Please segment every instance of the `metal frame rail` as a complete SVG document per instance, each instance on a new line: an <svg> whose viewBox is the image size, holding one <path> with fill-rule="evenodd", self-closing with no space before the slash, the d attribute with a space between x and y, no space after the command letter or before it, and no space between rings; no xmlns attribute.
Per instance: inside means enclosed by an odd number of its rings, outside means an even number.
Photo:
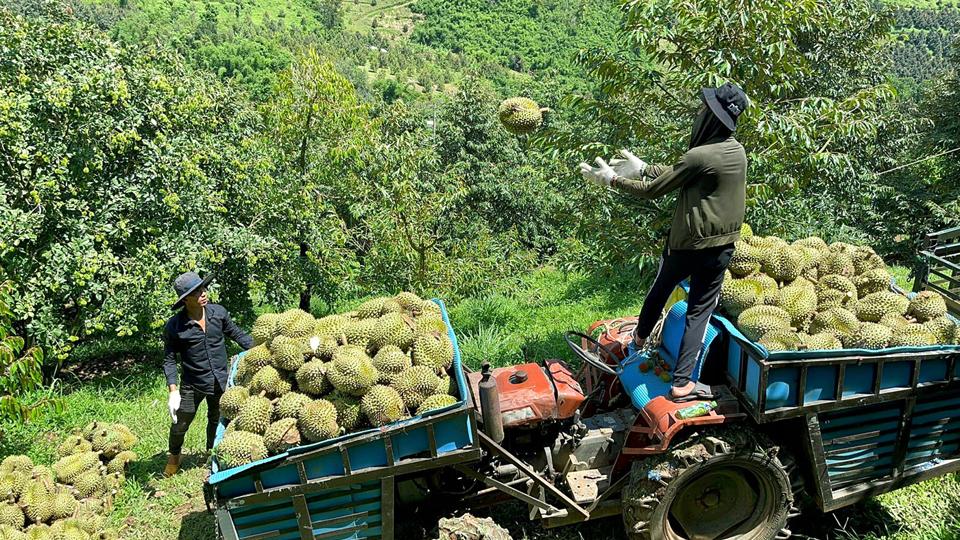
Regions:
<svg viewBox="0 0 960 540"><path fill-rule="evenodd" d="M920 253L922 261L914 287L914 291L927 290L936 291L945 297L952 313L960 314L960 226L928 234L925 239L924 248Z"/></svg>

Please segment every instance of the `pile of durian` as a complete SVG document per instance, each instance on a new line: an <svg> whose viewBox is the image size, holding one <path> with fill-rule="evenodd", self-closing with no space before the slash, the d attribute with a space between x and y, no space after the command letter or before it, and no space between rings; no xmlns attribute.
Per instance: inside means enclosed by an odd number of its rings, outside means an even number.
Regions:
<svg viewBox="0 0 960 540"><path fill-rule="evenodd" d="M733 320L744 335L772 352L802 350L863 349L956 344L960 339L960 330L948 314L944 298L935 292L923 291L911 299L891 289L892 279L882 258L870 247L838 242L828 244L819 237L809 237L789 243L778 237L756 235L745 225L732 257L721 291L720 304L722 311Z"/></svg>
<svg viewBox="0 0 960 540"><path fill-rule="evenodd" d="M281 453L291 448L390 423L458 403L456 384L449 374L455 353L439 305L407 291L392 297L380 297L364 302L354 311L317 318L296 308L279 314L263 314L256 320L252 332L256 345L241 358L237 366L233 385L224 392L219 403L222 417L230 421L214 452L222 469L229 469Z"/></svg>
<svg viewBox="0 0 960 540"><path fill-rule="evenodd" d="M136 435L124 425L94 422L67 438L57 447L58 461L51 467L34 464L29 457L21 455L8 456L0 462L0 540L106 540L118 538L117 531L107 527L106 515L112 504L113 496L123 483L128 464L138 459L132 449L138 442Z"/></svg>

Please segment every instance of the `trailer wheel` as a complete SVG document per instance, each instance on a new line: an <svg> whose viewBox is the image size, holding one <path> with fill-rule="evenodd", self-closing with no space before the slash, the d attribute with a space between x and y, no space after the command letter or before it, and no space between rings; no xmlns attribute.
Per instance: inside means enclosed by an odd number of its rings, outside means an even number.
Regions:
<svg viewBox="0 0 960 540"><path fill-rule="evenodd" d="M797 513L794 503L794 489L791 485L792 460L781 460L778 456L779 448L763 435L743 425L707 430L693 435L666 453L635 462L632 467L630 482L623 494L623 517L628 537L634 540L718 540L722 539L759 540L785 539L792 536L786 522Z"/></svg>

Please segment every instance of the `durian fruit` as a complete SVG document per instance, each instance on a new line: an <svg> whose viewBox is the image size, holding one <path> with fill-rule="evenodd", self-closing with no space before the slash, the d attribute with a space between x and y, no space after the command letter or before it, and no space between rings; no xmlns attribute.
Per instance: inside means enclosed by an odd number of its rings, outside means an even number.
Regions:
<svg viewBox="0 0 960 540"><path fill-rule="evenodd" d="M843 242L832 242L828 247L829 251L843 254L852 259L853 255L857 250L857 246L849 243Z"/></svg>
<svg viewBox="0 0 960 540"><path fill-rule="evenodd" d="M921 291L915 295L913 299L909 301L908 314L916 318L918 322L923 323L940 317L944 317L947 313L947 308L945 300L940 294L933 291Z"/></svg>
<svg viewBox="0 0 960 540"><path fill-rule="evenodd" d="M811 323L809 330L809 334L818 334L824 332L830 332L842 340L844 336L852 335L859 327L861 323L853 313L845 308L831 308L816 314Z"/></svg>
<svg viewBox="0 0 960 540"><path fill-rule="evenodd" d="M902 315L895 313L888 313L881 317L879 323L892 329L894 329L911 324L911 321Z"/></svg>
<svg viewBox="0 0 960 540"><path fill-rule="evenodd" d="M435 333L417 335L411 349L411 355L414 366L424 366L428 367L438 374L448 369L452 364L454 357L454 348L448 334Z"/></svg>
<svg viewBox="0 0 960 540"><path fill-rule="evenodd" d="M812 248L822 253L823 252L828 250L828 246L824 240L817 236L811 236L793 242L792 245L801 248Z"/></svg>
<svg viewBox="0 0 960 540"><path fill-rule="evenodd" d="M836 289L826 289L817 292L817 298L818 302L817 307L818 311L824 311L831 308L840 307L848 308L854 300L848 294Z"/></svg>
<svg viewBox="0 0 960 540"><path fill-rule="evenodd" d="M242 406L239 413L233 422L237 430L244 431L258 435L262 435L270 423L273 406L270 400L263 396L257 395L253 395L248 398Z"/></svg>
<svg viewBox="0 0 960 540"><path fill-rule="evenodd" d="M0 473L0 500L9 499L16 499L20 497L29 479L27 474L21 471L12 471L5 473Z"/></svg>
<svg viewBox="0 0 960 540"><path fill-rule="evenodd" d="M774 330L763 335L757 342L770 352L789 351L797 350L802 343L800 335L792 330Z"/></svg>
<svg viewBox="0 0 960 540"><path fill-rule="evenodd" d="M104 485L107 493L114 493L119 490L125 480L124 472L115 472L113 473L107 473L103 478Z"/></svg>
<svg viewBox="0 0 960 540"><path fill-rule="evenodd" d="M354 322L347 317L337 314L321 317L316 322L314 329L314 334L319 337L326 336L331 337L335 339L339 339L343 336L348 325Z"/></svg>
<svg viewBox="0 0 960 540"><path fill-rule="evenodd" d="M892 330L888 327L877 323L863 322L856 331L851 334L849 339L846 343L849 347L863 349L881 349L886 347L889 342L892 335Z"/></svg>
<svg viewBox="0 0 960 540"><path fill-rule="evenodd" d="M60 458L73 454L92 450L92 444L82 436L78 434L74 434L66 437L57 448L57 457Z"/></svg>
<svg viewBox="0 0 960 540"><path fill-rule="evenodd" d="M89 510L89 507L82 507L76 514L72 520L72 525L86 532L91 535L99 535L101 531L105 528L107 520L104 515Z"/></svg>
<svg viewBox="0 0 960 540"><path fill-rule="evenodd" d="M296 379L298 387L301 391L315 397L319 397L329 392L333 388L326 376L328 368L328 364L320 360L311 360L303 365L296 373Z"/></svg>
<svg viewBox="0 0 960 540"><path fill-rule="evenodd" d="M378 297L366 301L362 303L357 307L356 311L360 319L364 319L379 318L383 313L383 308L384 302L388 299L385 297Z"/></svg>
<svg viewBox="0 0 960 540"><path fill-rule="evenodd" d="M891 282L891 277L885 269L879 268L871 269L862 274L856 276L851 280L856 285L859 297L863 297L876 292L889 291Z"/></svg>
<svg viewBox="0 0 960 540"><path fill-rule="evenodd" d="M227 389L221 396L219 404L221 416L229 420L234 419L239 413L243 404L249 397L249 392L247 388L242 386L234 386Z"/></svg>
<svg viewBox="0 0 960 540"><path fill-rule="evenodd" d="M50 527L45 524L33 524L24 531L25 535L25 540L52 540L53 538L50 532ZM108 540L110 539L102 538L99 540ZM4 538L1 535L0 538Z"/></svg>
<svg viewBox="0 0 960 540"><path fill-rule="evenodd" d="M363 349L364 351L369 350L377 323L377 319L363 319L358 321L355 321L346 327L344 335L348 344L357 346Z"/></svg>
<svg viewBox="0 0 960 540"><path fill-rule="evenodd" d="M30 483L25 488L19 502L27 519L33 523L42 523L47 521L52 517L53 511L53 497L46 487L38 483Z"/></svg>
<svg viewBox="0 0 960 540"><path fill-rule="evenodd" d="M405 310L395 298L387 298L384 302L382 308L382 313L385 315L389 313L401 313Z"/></svg>
<svg viewBox="0 0 960 540"><path fill-rule="evenodd" d="M304 406L313 400L306 395L296 392L290 392L281 397L274 406L273 415L273 420L278 420L286 418L298 418L301 410Z"/></svg>
<svg viewBox="0 0 960 540"><path fill-rule="evenodd" d="M816 312L818 302L817 297L812 286L800 284L792 284L781 289L777 305L789 313L791 317L791 327L799 329L807 329L812 318Z"/></svg>
<svg viewBox="0 0 960 540"><path fill-rule="evenodd" d="M937 338L937 343L943 345L950 345L955 343L958 327L956 323L948 316L942 316L923 323L924 327Z"/></svg>
<svg viewBox="0 0 960 540"><path fill-rule="evenodd" d="M27 473L33 469L34 465L32 461L28 456L22 455L11 455L4 458L0 464L0 473L21 472Z"/></svg>
<svg viewBox="0 0 960 540"><path fill-rule="evenodd" d="M376 428L398 420L404 416L405 412L404 402L397 390L388 386L380 385L374 385L361 401L361 409L368 421Z"/></svg>
<svg viewBox="0 0 960 540"><path fill-rule="evenodd" d="M724 280L721 286L719 302L723 310L731 316L736 317L745 310L749 308L762 303L764 298L764 288L758 281L745 279L740 280L734 279L732 280Z"/></svg>
<svg viewBox="0 0 960 540"><path fill-rule="evenodd" d="M336 349L340 344L337 339L329 335L323 335L311 337L311 346L315 358L325 361L331 360L332 356Z"/></svg>
<svg viewBox="0 0 960 540"><path fill-rule="evenodd" d="M269 344L272 339L279 333L279 325L280 315L271 313L266 313L258 317L254 323L251 332L255 345L265 344Z"/></svg>
<svg viewBox="0 0 960 540"><path fill-rule="evenodd" d="M837 274L847 277L851 277L855 275L855 268L851 256L843 251L838 251L832 249L823 255L819 262L818 268L821 275Z"/></svg>
<svg viewBox="0 0 960 540"><path fill-rule="evenodd" d="M279 397L291 390L292 386L281 373L271 366L266 366L257 372L250 381L248 386L250 392L254 394L265 393L271 397Z"/></svg>
<svg viewBox="0 0 960 540"><path fill-rule="evenodd" d="M803 271L810 269L816 269L819 262L823 255L821 251L811 247L798 247L802 254L801 265L803 269L800 275L803 275Z"/></svg>
<svg viewBox="0 0 960 540"><path fill-rule="evenodd" d="M0 524L0 540L22 540L26 539L26 535L18 530L10 526Z"/></svg>
<svg viewBox="0 0 960 540"><path fill-rule="evenodd" d="M735 243L735 249L729 263L728 268L733 275L739 277L744 277L755 273L760 270L763 257L763 251L742 240Z"/></svg>
<svg viewBox="0 0 960 540"><path fill-rule="evenodd" d="M101 453L102 458L111 459L122 450L119 434L110 426L95 434L91 442L93 451Z"/></svg>
<svg viewBox="0 0 960 540"><path fill-rule="evenodd" d="M318 442L335 437L340 434L340 428L337 422L337 410L332 403L324 399L317 399L303 407L300 414L298 424L301 435L309 442Z"/></svg>
<svg viewBox="0 0 960 540"><path fill-rule="evenodd" d="M269 457L263 438L259 435L245 431L234 431L224 436L213 452L224 469L228 469L258 461Z"/></svg>
<svg viewBox="0 0 960 540"><path fill-rule="evenodd" d="M783 245L768 250L765 255L762 266L763 272L767 274L779 282L784 283L792 282L800 276L804 268L804 254L800 249L787 245Z"/></svg>
<svg viewBox="0 0 960 540"><path fill-rule="evenodd" d="M432 300L426 299L421 304L419 308L419 315L429 314L442 315L442 311L440 305Z"/></svg>
<svg viewBox="0 0 960 540"><path fill-rule="evenodd" d="M779 299L779 285L777 281L771 277L764 274L757 274L742 279L742 281L759 284L763 288L762 302L760 303L767 305L776 305Z"/></svg>
<svg viewBox="0 0 960 540"><path fill-rule="evenodd" d="M382 384L391 384L395 377L400 374L403 370L412 366L411 359L405 352L395 345L388 345L379 349L373 360L373 364L379 374L379 382Z"/></svg>
<svg viewBox="0 0 960 540"><path fill-rule="evenodd" d="M112 429L116 434L120 442L120 446L122 451L130 450L136 446L139 441L138 437L134 434L130 428L123 424L113 424Z"/></svg>
<svg viewBox="0 0 960 540"><path fill-rule="evenodd" d="M743 239L748 238L754 236L754 232L749 224L743 223L740 230L740 238Z"/></svg>
<svg viewBox="0 0 960 540"><path fill-rule="evenodd" d="M274 454L279 454L284 452L293 447L301 445L301 436L298 427L298 419L293 417L287 418L283 418L271 424L266 431L263 438L266 447L269 453Z"/></svg>
<svg viewBox="0 0 960 540"><path fill-rule="evenodd" d="M823 332L813 335L806 334L801 336L802 346L803 349L812 351L821 350L834 350L843 348L842 343L834 333L830 332Z"/></svg>
<svg viewBox="0 0 960 540"><path fill-rule="evenodd" d="M328 400L334 405L337 412L337 424L347 432L355 431L364 426L366 419L361 410L361 401L359 398L337 392L333 392L328 396Z"/></svg>
<svg viewBox="0 0 960 540"><path fill-rule="evenodd" d="M78 503L73 494L66 490L60 490L53 496L52 507L52 519L63 519L72 516L76 511L78 507Z"/></svg>
<svg viewBox="0 0 960 540"><path fill-rule="evenodd" d="M440 380L435 371L431 367L420 365L416 365L403 371L395 380L393 385L401 397L406 407L412 410L416 410L427 397L434 394L439 384Z"/></svg>
<svg viewBox="0 0 960 540"><path fill-rule="evenodd" d="M882 317L889 313L895 313L903 315L907 312L909 301L905 296L889 291L881 291L867 295L856 302L853 306L853 311L859 320L869 322L879 322Z"/></svg>
<svg viewBox="0 0 960 540"><path fill-rule="evenodd" d="M409 349L414 339L413 322L399 312L393 312L381 316L377 321L370 340L370 344L373 349L379 349L385 346L390 345L396 346L404 350Z"/></svg>
<svg viewBox="0 0 960 540"><path fill-rule="evenodd" d="M282 313L279 320L279 329L281 334L289 338L306 338L312 335L317 321L308 313L300 309L295 308Z"/></svg>
<svg viewBox="0 0 960 540"><path fill-rule="evenodd" d="M57 480L64 483L73 483L79 475L100 465L100 460L99 453L91 451L67 456L61 459L53 465L52 470Z"/></svg>
<svg viewBox="0 0 960 540"><path fill-rule="evenodd" d="M932 333L922 324L911 324L906 326L895 329L889 342L889 347L919 347L937 345L937 337Z"/></svg>
<svg viewBox="0 0 960 540"><path fill-rule="evenodd" d="M415 314L419 313L422 307L424 300L414 293L405 291L400 293L393 297L393 300L399 304L402 310Z"/></svg>
<svg viewBox="0 0 960 540"><path fill-rule="evenodd" d="M0 502L0 526L6 525L18 530L22 529L24 527L26 518L23 512L19 506L10 502Z"/></svg>
<svg viewBox="0 0 960 540"><path fill-rule="evenodd" d="M882 258L871 248L867 246L858 246L854 252L852 257L855 273L859 275L871 270L880 269L885 269L886 266Z"/></svg>
<svg viewBox="0 0 960 540"><path fill-rule="evenodd" d="M327 367L327 378L336 390L355 396L363 396L379 379L379 375L371 360L360 346L352 345L345 345L338 348L334 355L333 360Z"/></svg>
<svg viewBox="0 0 960 540"><path fill-rule="evenodd" d="M130 450L125 450L116 455L116 456L107 463L106 469L108 473L124 473L126 470L129 463L137 461L138 457L136 453Z"/></svg>
<svg viewBox="0 0 960 540"><path fill-rule="evenodd" d="M277 369L295 372L305 363L305 355L312 352L304 341L298 338L292 338L282 335L275 338L271 346L271 365Z"/></svg>
<svg viewBox="0 0 960 540"><path fill-rule="evenodd" d="M747 338L754 341L759 340L764 334L776 330L790 330L792 317L788 311L776 306L761 305L752 307L741 313L737 320L737 325Z"/></svg>
<svg viewBox="0 0 960 540"><path fill-rule="evenodd" d="M439 382L434 393L437 394L459 395L459 391L455 379L449 376L445 372L439 376Z"/></svg>
<svg viewBox="0 0 960 540"><path fill-rule="evenodd" d="M448 334L448 329L446 323L439 313L425 313L422 315L417 317L414 321L414 330L415 334L422 334L436 332L444 334Z"/></svg>
<svg viewBox="0 0 960 540"><path fill-rule="evenodd" d="M105 491L106 487L104 483L104 479L99 470L91 469L79 475L74 482L74 486L77 490L79 497L84 498L102 495Z"/></svg>
<svg viewBox="0 0 960 540"><path fill-rule="evenodd" d="M431 410L440 409L457 403L459 401L455 397L445 394L435 394L426 398L416 410L416 415L421 415Z"/></svg>
<svg viewBox="0 0 960 540"><path fill-rule="evenodd" d="M541 107L533 100L525 97L514 97L503 100L498 109L498 117L501 124L508 132L517 135L525 135L533 132L539 128L543 120L543 113L548 110Z"/></svg>
<svg viewBox="0 0 960 540"><path fill-rule="evenodd" d="M826 296L829 291L836 291L841 293L840 297L842 300L838 306L826 306L829 307L844 307L849 303L858 299L858 292L856 287L852 281L846 277L838 274L829 274L821 277L816 284L816 289L818 296L818 300L823 304L822 296Z"/></svg>
<svg viewBox="0 0 960 540"><path fill-rule="evenodd" d="M248 350L241 360L237 367L237 371L235 377L235 382L242 385L248 384L250 379L260 370L270 365L272 356L268 348L264 345L258 345Z"/></svg>

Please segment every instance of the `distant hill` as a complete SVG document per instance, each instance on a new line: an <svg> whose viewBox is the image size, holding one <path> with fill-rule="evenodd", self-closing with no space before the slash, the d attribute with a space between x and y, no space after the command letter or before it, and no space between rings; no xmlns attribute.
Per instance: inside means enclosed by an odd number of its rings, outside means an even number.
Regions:
<svg viewBox="0 0 960 540"><path fill-rule="evenodd" d="M954 2L915 0L911 1L899 0L891 0L895 22L896 42L892 52L894 63L894 76L919 82L936 77L948 68L948 57L954 44L960 36L960 4Z"/></svg>

